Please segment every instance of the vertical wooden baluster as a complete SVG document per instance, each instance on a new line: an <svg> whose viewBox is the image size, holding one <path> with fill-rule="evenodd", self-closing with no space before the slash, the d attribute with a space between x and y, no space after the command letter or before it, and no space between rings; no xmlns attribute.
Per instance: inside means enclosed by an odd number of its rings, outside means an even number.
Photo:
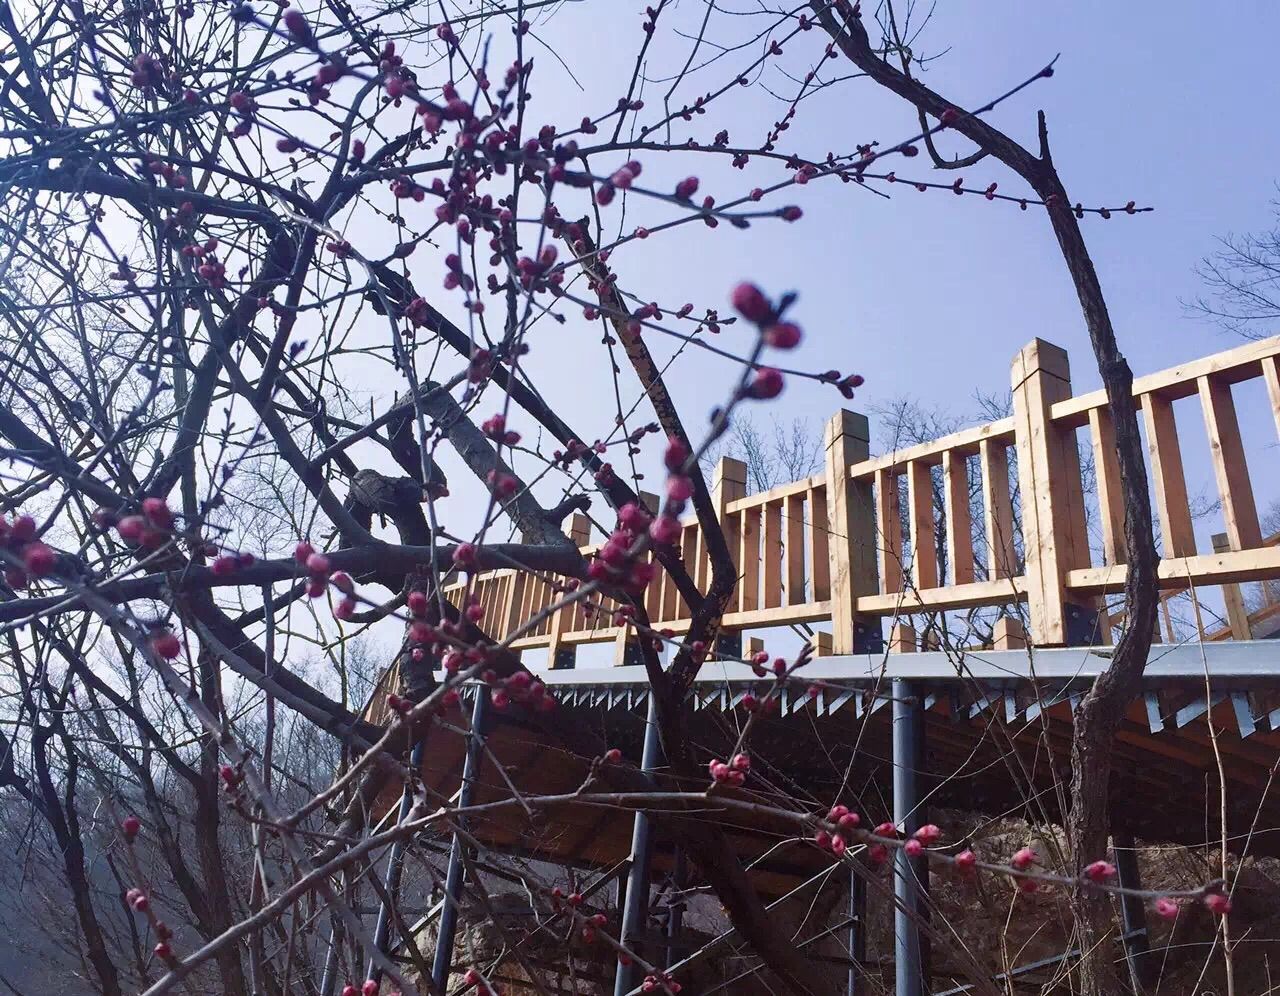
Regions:
<svg viewBox="0 0 1280 996"><path fill-rule="evenodd" d="M1101 406L1089 410L1089 424L1092 444L1104 559L1107 565L1121 564L1126 562L1124 530L1125 520L1114 428L1109 408Z"/></svg>
<svg viewBox="0 0 1280 996"><path fill-rule="evenodd" d="M910 461L907 466L909 523L912 548L912 582L917 589L937 588L939 584L936 539L933 510L933 493L930 467L919 461Z"/></svg>
<svg viewBox="0 0 1280 996"><path fill-rule="evenodd" d="M1146 394L1141 398L1155 489L1157 509L1161 525L1164 558L1170 558L1196 555L1196 545L1190 513L1179 441L1171 403L1158 395Z"/></svg>
<svg viewBox="0 0 1280 996"><path fill-rule="evenodd" d="M501 629L503 639L507 638L523 620L521 613L527 575L521 572L515 572L512 576L507 596L507 605L504 625Z"/></svg>
<svg viewBox="0 0 1280 996"><path fill-rule="evenodd" d="M675 581L663 571L662 580L662 606L661 619L664 623L679 618L679 608L682 603Z"/></svg>
<svg viewBox="0 0 1280 996"><path fill-rule="evenodd" d="M1229 385L1212 376L1200 376L1197 382L1223 514L1226 532L1234 550L1254 549L1262 545L1261 531L1233 398Z"/></svg>
<svg viewBox="0 0 1280 996"><path fill-rule="evenodd" d="M786 497L784 512L785 555L786 565L786 600L788 605L804 604L806 597L805 589L804 532L804 506L802 493Z"/></svg>
<svg viewBox="0 0 1280 996"><path fill-rule="evenodd" d="M1228 623L1233 640L1253 640L1253 635L1248 613L1239 584L1234 582L1221 585ZM1233 547L1227 534L1214 534L1211 538L1214 553L1228 552Z"/></svg>
<svg viewBox="0 0 1280 996"><path fill-rule="evenodd" d="M901 523L898 475L892 468L882 468L875 472L875 495L879 564L880 591L885 595L902 591L903 577Z"/></svg>
<svg viewBox="0 0 1280 996"><path fill-rule="evenodd" d="M987 572L989 580L1012 577L1016 574L1016 556L1007 449L1004 443L984 438L979 445L979 460L981 469L984 512L984 528L987 550Z"/></svg>
<svg viewBox="0 0 1280 996"><path fill-rule="evenodd" d="M764 509L763 556L764 609L782 606L782 501L767 502Z"/></svg>
<svg viewBox="0 0 1280 996"><path fill-rule="evenodd" d="M696 522L683 527L681 542L682 558L686 566L686 570L694 579L696 587L701 591L705 592L705 587L699 575L701 572L696 569L701 565L700 554L699 530ZM679 618L684 619L691 618L691 608L681 597L680 601L681 607Z"/></svg>
<svg viewBox="0 0 1280 996"><path fill-rule="evenodd" d="M832 634L822 631L814 631L809 641L813 649L813 656L816 658L833 656L834 655Z"/></svg>
<svg viewBox="0 0 1280 996"><path fill-rule="evenodd" d="M761 519L762 511L760 506L754 505L743 510L740 525L740 547L739 562L742 574L739 584L737 604L740 611L750 611L759 608L759 594Z"/></svg>
<svg viewBox="0 0 1280 996"><path fill-rule="evenodd" d="M648 551L642 559L647 563L653 564L656 570L654 578L649 584L645 592L644 603L645 611L651 623L660 622L661 610L662 589L661 582L663 572L653 555L652 551Z"/></svg>
<svg viewBox="0 0 1280 996"><path fill-rule="evenodd" d="M825 488L811 488L807 493L807 505L809 520L809 527L806 532L807 540L807 557L813 601L824 601L830 599L829 546L829 527L827 517L827 502Z"/></svg>
<svg viewBox="0 0 1280 996"><path fill-rule="evenodd" d="M742 523L744 516L741 511L729 512L727 505L746 496L747 466L742 461L722 456L718 461L715 469L712 498L733 563L735 576L740 579L742 561L740 552ZM726 607L726 611L733 611L737 600L735 592Z"/></svg>
<svg viewBox="0 0 1280 996"><path fill-rule="evenodd" d="M1272 412L1278 435L1280 435L1280 357L1271 356L1262 360L1261 364L1264 382L1265 382Z"/></svg>
<svg viewBox="0 0 1280 996"><path fill-rule="evenodd" d="M953 584L967 584L975 580L969 481L967 470L967 458L962 454L948 450L943 455L942 473L944 488L944 505L946 514L947 548Z"/></svg>
<svg viewBox="0 0 1280 996"><path fill-rule="evenodd" d="M899 622L892 625L889 647L889 653L912 653L917 651L918 643L916 631L905 622Z"/></svg>
<svg viewBox="0 0 1280 996"><path fill-rule="evenodd" d="M1020 621L1014 617L1004 616L997 620L993 628L993 650L1006 650L1023 649L1026 645L1024 629Z"/></svg>

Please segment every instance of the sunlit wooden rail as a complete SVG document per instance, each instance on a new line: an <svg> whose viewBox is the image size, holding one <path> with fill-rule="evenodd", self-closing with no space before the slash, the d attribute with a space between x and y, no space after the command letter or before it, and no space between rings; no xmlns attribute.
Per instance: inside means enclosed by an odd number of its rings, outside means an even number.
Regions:
<svg viewBox="0 0 1280 996"><path fill-rule="evenodd" d="M882 646L882 619L991 606L1016 607L1027 638L1041 647L1111 642L1103 596L1122 590L1125 576L1122 503L1111 421L1103 391L1073 396L1067 354L1039 338L1022 349L1012 363L1012 416L872 458L867 418L841 410L826 424L824 473L748 495L745 465L722 458L714 473L714 499L740 578L722 628L729 633L799 623L831 627L819 651L839 655ZM1222 585L1227 626L1210 626L1206 639L1248 638L1251 631L1237 584L1280 577L1280 544L1263 535L1248 457L1237 413L1237 399L1245 382L1261 380L1276 432L1280 434L1280 336L1134 379L1133 392L1141 412L1160 550L1159 585L1170 592ZM508 570L457 578L446 591L457 598L469 591L485 607L485 628L501 640L557 601L556 580ZM578 604L551 613L512 642L515 650L546 649L553 667L570 665L574 647L613 641L618 664L625 662L630 628L616 625L610 603L600 612ZM1208 550L1198 546L1183 459L1184 446L1205 444L1180 427L1174 410L1199 406L1220 508L1222 533ZM680 632L689 626L688 606L661 572L643 600L653 626ZM682 558L701 589L708 584L709 564L699 527L690 517L678 542ZM568 531L587 556L594 552L588 519L574 515ZM1080 451L1092 454L1092 486L1085 487ZM996 638L1021 639L1018 625L1005 623Z"/></svg>

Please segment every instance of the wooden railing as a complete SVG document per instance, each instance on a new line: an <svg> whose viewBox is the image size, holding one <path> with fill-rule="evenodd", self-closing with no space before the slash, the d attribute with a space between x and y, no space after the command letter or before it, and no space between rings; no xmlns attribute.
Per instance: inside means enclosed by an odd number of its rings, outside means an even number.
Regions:
<svg viewBox="0 0 1280 996"><path fill-rule="evenodd" d="M1111 641L1102 595L1122 590L1125 577L1122 504L1113 430L1103 391L1073 397L1066 352L1038 338L1018 353L1012 368L1013 416L885 455L871 458L868 420L855 412L839 411L825 427L825 473L758 494L746 495L746 467L737 460L722 459L715 470L714 499L740 578L722 628L729 633L796 623L831 625L829 652L848 653L881 647L882 618L993 606L1016 606L1032 641L1044 646ZM1229 613L1231 584L1280 576L1280 548L1263 538L1236 409L1236 387L1261 378L1278 433L1280 429L1280 336L1136 379L1132 390L1142 413L1159 534L1161 587L1170 590L1223 585ZM1194 398L1200 402L1225 531L1222 549L1198 551L1173 403ZM460 597L468 585L485 608L485 628L500 640L559 598L550 579L500 570L455 582L446 592ZM611 602L600 612L578 604L552 613L511 645L518 650L547 647L553 666L565 666L576 645L613 641L621 663L632 632L614 621ZM643 598L652 625L679 633L689 626L688 606L661 571ZM708 584L709 562L696 521L687 520L679 542L682 558L700 589ZM569 532L586 555L593 553L587 519L574 515ZM1093 455L1093 487L1086 489L1079 456L1083 443ZM1091 545L1088 522L1093 518L1100 541Z"/></svg>

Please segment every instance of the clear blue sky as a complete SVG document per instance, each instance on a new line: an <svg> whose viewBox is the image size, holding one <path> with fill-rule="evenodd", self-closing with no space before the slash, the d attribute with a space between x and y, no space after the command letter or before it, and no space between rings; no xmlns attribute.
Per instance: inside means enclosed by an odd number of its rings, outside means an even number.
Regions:
<svg viewBox="0 0 1280 996"><path fill-rule="evenodd" d="M962 105L976 106L1032 74L1059 52L1057 73L999 107L990 120L1023 142L1034 143L1036 109L1046 109L1055 160L1073 200L1115 206L1131 199L1157 210L1136 217L1088 218L1083 225L1124 351L1138 375L1238 344L1201 320L1186 315L1180 301L1201 289L1192 268L1221 234L1266 225L1280 169L1280 130L1271 126L1275 38L1280 37L1280 6L1243 2L1210 17L1202 4L1084 2L1063 6L996 0L975 4L943 0L916 46L922 53L943 53L924 73L928 83ZM868 378L855 408L907 394L965 412L972 392L1007 388L1009 359L1035 335L1069 349L1077 392L1098 384L1079 307L1042 212L898 185L885 200L853 186L826 180L788 193L807 213L799 224L765 223L747 232L690 228L682 235L630 243L613 258L623 286L667 304L721 305L735 281L752 277L770 290L796 289L807 340L797 359L810 369L858 370ZM536 25L535 33L562 52L587 91L579 90L549 54L535 47L533 119L563 120L610 105L630 74L639 33L639 4L567 4ZM914 118L904 103L864 80L853 80L805 101L779 148L816 157L873 139L891 142L914 132ZM529 365L546 385L569 386L562 401L584 433L605 432L613 407L598 331L572 315L568 325L539 331ZM784 107L761 86L789 95L795 88L773 70L684 134L707 136L727 125L733 144L756 144ZM693 172L722 200L786 173L781 167L755 163L745 174L711 165L703 154L644 155L645 179L659 185ZM693 356L669 377L692 424L722 397L731 371L720 362ZM776 410L825 419L841 400L834 391L806 387L785 392ZM684 62L690 45L667 31L655 45L647 75L657 78ZM992 160L962 171L968 185L999 182L1002 193L1024 190L1018 178ZM788 43L783 66L803 74L826 40L815 30ZM746 36L767 18L721 18L716 41ZM693 97L733 72L723 63L690 80L679 93ZM668 212L632 200L623 229L668 218ZM692 31L705 8L687 3L662 23ZM1242 419L1267 430L1260 402L1251 394L1240 397ZM958 174L928 170L921 156L899 173L949 181ZM649 83L645 116L660 103L665 84ZM953 154L969 150L954 136L942 143ZM727 330L720 343L738 346L744 338ZM727 64L737 67L750 60L740 51ZM605 213L616 221L623 210L617 203Z"/></svg>
<svg viewBox="0 0 1280 996"><path fill-rule="evenodd" d="M1220 233L1263 225L1280 171L1280 131L1268 125L1275 86L1274 39L1280 36L1280 5L1238 3L1229 18L1207 18L1203 4L1078 2L1067 7L996 0L975 4L943 1L921 40L922 51L951 50L934 62L924 78L960 103L977 104L1019 81L1060 51L1057 74L999 108L992 120L1016 138L1034 144L1036 109L1046 109L1056 163L1072 197L1089 204L1137 201L1157 208L1151 215L1086 221L1085 229L1123 345L1136 371L1151 370L1231 344L1213 329L1184 315L1178 299L1199 289L1192 268ZM1035 334L1070 350L1083 388L1094 385L1080 311L1043 215L973 198L895 187L888 202L832 181L794 191L808 216L797 226L764 225L746 234L723 229L627 250L616 259L621 276L641 287L657 284L711 301L737 278L750 275L772 288L795 287L810 340L802 355L816 366L856 367L868 375L867 397L884 398L905 390L962 405L973 386L999 386L1005 361ZM784 147L819 153L871 138L895 140L914 128L906 105L865 81L854 81L803 105ZM564 8L545 33L569 26L611 38L608 44L575 52L588 60L579 78L596 82L629 67L634 25L613 3ZM736 141L761 130L780 109L758 86L727 122ZM1023 189L1015 176L989 160L962 172L969 183L999 182L1003 193ZM708 182L703 157L681 157L712 193L734 193L744 185ZM788 55L817 48L823 38L815 31L788 46ZM536 71L543 76L556 68L543 56ZM969 151L958 139L950 150Z"/></svg>

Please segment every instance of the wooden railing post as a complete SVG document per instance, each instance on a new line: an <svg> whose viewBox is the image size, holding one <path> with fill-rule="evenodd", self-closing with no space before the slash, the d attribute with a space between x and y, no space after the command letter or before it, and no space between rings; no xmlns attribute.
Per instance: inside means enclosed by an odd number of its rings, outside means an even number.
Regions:
<svg viewBox="0 0 1280 996"><path fill-rule="evenodd" d="M869 425L866 416L842 409L830 419L825 428L826 480L830 597L833 625L832 648L835 655L859 652L878 652L883 645L879 619L858 620L855 611L856 597L877 593L875 519L869 482L852 482L849 475L851 465L869 458Z"/></svg>
<svg viewBox="0 0 1280 996"><path fill-rule="evenodd" d="M736 589L742 578L741 561L741 533L742 515L738 513L730 515L727 509L728 503L745 497L747 493L747 464L740 460L723 456L717 461L714 471L712 490L712 500L734 565L735 589L726 607L726 611L733 612L738 603L738 593ZM741 657L743 653L741 631L727 631L722 628L716 639L715 653L720 657ZM702 542L703 556L709 557ZM710 570L708 565L707 580L710 584Z"/></svg>
<svg viewBox="0 0 1280 996"><path fill-rule="evenodd" d="M1041 646L1082 644L1096 640L1097 614L1092 604L1071 598L1065 586L1066 571L1089 565L1079 454L1073 431L1057 428L1050 419L1050 406L1071 396L1068 356L1063 349L1037 338L1021 350L1012 363L1012 385L1025 560L1025 572L1031 640Z"/></svg>
<svg viewBox="0 0 1280 996"><path fill-rule="evenodd" d="M573 611L563 609L552 614L549 625L548 652L548 666L553 669L566 669L576 667L576 647L562 644L561 637L573 615ZM580 513L573 513L570 517L566 533L576 546L581 547L587 545L590 539L591 523L587 516Z"/></svg>

